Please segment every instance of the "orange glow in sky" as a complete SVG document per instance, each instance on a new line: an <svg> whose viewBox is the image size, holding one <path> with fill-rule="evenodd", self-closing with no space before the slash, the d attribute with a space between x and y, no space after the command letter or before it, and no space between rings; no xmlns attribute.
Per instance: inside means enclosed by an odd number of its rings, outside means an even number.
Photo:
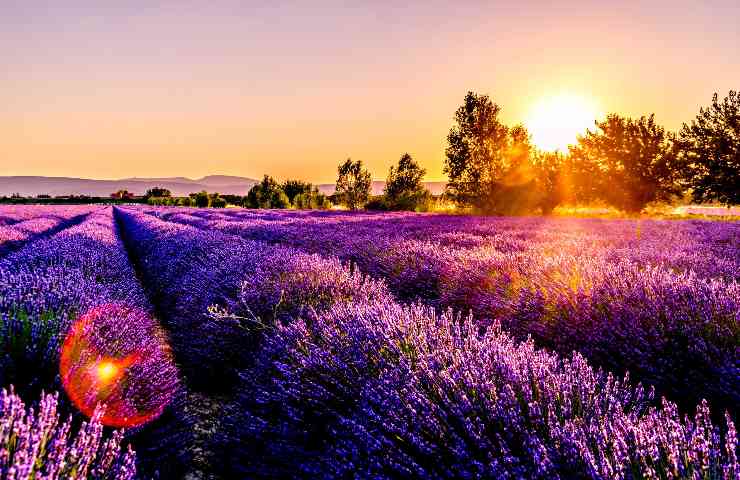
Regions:
<svg viewBox="0 0 740 480"><path fill-rule="evenodd" d="M445 138L452 124L454 112L469 90L488 95L502 107L502 120L508 124L529 123L542 147L562 149L580 129L588 109L576 102L551 106L563 92L576 96L599 114L614 112L635 117L656 113L656 120L672 131L694 118L715 93L737 89L740 1L701 2L673 0L606 2L525 0L521 2L260 2L96 2L73 0L33 7L34 2L9 2L0 15L3 74L0 81L0 175L39 175L102 178L181 176L195 178L215 173L259 178L266 172L280 179L298 178L318 183L335 182L337 165L348 157L363 160L376 180L386 178L389 166L407 151L428 170L427 180L443 180Z"/></svg>

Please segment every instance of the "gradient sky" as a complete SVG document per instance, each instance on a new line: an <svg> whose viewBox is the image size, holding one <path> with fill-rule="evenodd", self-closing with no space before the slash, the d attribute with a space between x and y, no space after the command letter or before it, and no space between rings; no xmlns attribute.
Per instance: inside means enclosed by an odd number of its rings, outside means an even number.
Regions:
<svg viewBox="0 0 740 480"><path fill-rule="evenodd" d="M676 129L710 101L712 93L740 89L740 1L520 2L406 2L311 2L141 1L113 2L85 1L0 1L0 175L46 175L97 178L222 174L300 178L316 182L334 182L337 164L348 156L365 161L376 179L384 179L389 165L407 150L428 169L427 180L443 180L444 143L454 112L468 89L488 94L502 106L506 123L524 122L536 101L563 93L585 97L600 113L614 111L635 116L652 112L667 128Z"/></svg>

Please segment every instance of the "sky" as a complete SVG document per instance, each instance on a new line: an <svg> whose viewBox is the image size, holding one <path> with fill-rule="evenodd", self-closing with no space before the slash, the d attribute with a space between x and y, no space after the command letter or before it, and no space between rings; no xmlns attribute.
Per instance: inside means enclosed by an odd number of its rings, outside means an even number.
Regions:
<svg viewBox="0 0 740 480"><path fill-rule="evenodd" d="M280 179L298 178L318 183L334 182L337 165L348 157L363 160L376 180L386 178L388 167L407 151L427 169L427 180L443 180L445 137L467 90L488 95L502 107L501 119L508 124L524 123L547 129L555 120L538 112L554 98L571 99L598 118L611 111L635 117L654 112L658 121L673 131L692 119L714 94L740 89L740 4L737 0L589 2L582 1L396 2L379 0L366 2L130 1L125 2L0 0L0 175L38 175L101 178L184 176L195 178L210 174L240 175L256 178L268 173Z"/></svg>

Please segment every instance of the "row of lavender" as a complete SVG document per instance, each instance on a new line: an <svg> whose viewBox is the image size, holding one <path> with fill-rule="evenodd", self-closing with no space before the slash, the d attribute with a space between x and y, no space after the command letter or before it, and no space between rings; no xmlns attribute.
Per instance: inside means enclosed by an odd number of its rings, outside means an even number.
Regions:
<svg viewBox="0 0 740 480"><path fill-rule="evenodd" d="M45 234L52 234L83 219L88 214L96 207L84 206L51 207L39 206L0 206L0 257L21 247L29 241Z"/></svg>
<svg viewBox="0 0 740 480"><path fill-rule="evenodd" d="M134 478L134 454L120 446L124 443L133 443L137 450L136 462L141 472L177 475L187 463L185 454L190 426L180 407L181 394L175 365L160 354L162 338L152 315L152 307L136 277L113 223L112 210L108 208L92 212L80 223L48 237L35 240L0 261L0 386L15 385L15 392L3 394L0 409L2 420L0 427L0 470L2 478ZM101 419L117 414L112 404L104 411L96 412L75 438L69 430L83 418L67 396L86 386L64 381L78 377L60 378L59 369L62 344L74 321L93 314L107 320L86 325L81 331L88 346L85 355L127 356L142 351L148 354L144 362L138 362L127 383L128 392L142 408L161 405L172 396L176 398L157 420L146 426L118 432L104 441ZM42 398L39 407L26 413L20 397L29 402L40 394ZM68 395L46 396L42 391L61 390L64 386ZM72 422L58 422L68 414Z"/></svg>
<svg viewBox="0 0 740 480"><path fill-rule="evenodd" d="M170 210L162 209L148 211L159 218L274 244L284 244L306 251L336 257L375 278L384 279L396 297L405 302L418 300L442 310L472 311L476 319L485 323L497 321L520 340L531 335L538 344L566 354L576 349L601 368L650 384L687 410L706 398L718 413L727 410L736 416L740 396L740 224L697 221L611 221L596 219L490 218L407 215L357 215L235 211L215 213L190 209Z"/></svg>
<svg viewBox="0 0 740 480"><path fill-rule="evenodd" d="M578 353L564 358L536 348L532 342L519 343L503 332L495 321L483 331L469 318L449 313L438 314L427 305L403 306L393 300L383 281L371 280L329 258L155 219L136 209L116 209L117 218L142 276L155 293L155 303L166 302L163 319L173 334L174 350L186 373L203 390L213 390L217 377L224 381L230 401L215 437L220 464L229 477L332 478L356 477L519 478L736 478L738 474L736 432L728 415L723 436L712 423L706 403L698 406L695 419L682 418L668 400L655 408L651 394L593 369Z"/></svg>

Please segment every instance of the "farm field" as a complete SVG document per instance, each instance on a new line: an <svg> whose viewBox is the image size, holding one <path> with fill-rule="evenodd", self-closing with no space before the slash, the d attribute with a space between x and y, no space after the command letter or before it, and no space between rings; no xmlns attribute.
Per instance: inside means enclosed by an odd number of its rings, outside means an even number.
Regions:
<svg viewBox="0 0 740 480"><path fill-rule="evenodd" d="M10 457L0 457L0 471L9 478L26 478L38 463L62 478L685 478L740 479L735 425L740 407L740 222L699 220L636 220L552 217L483 217L401 213L366 213L126 206L0 207L0 443L13 446Z"/></svg>

